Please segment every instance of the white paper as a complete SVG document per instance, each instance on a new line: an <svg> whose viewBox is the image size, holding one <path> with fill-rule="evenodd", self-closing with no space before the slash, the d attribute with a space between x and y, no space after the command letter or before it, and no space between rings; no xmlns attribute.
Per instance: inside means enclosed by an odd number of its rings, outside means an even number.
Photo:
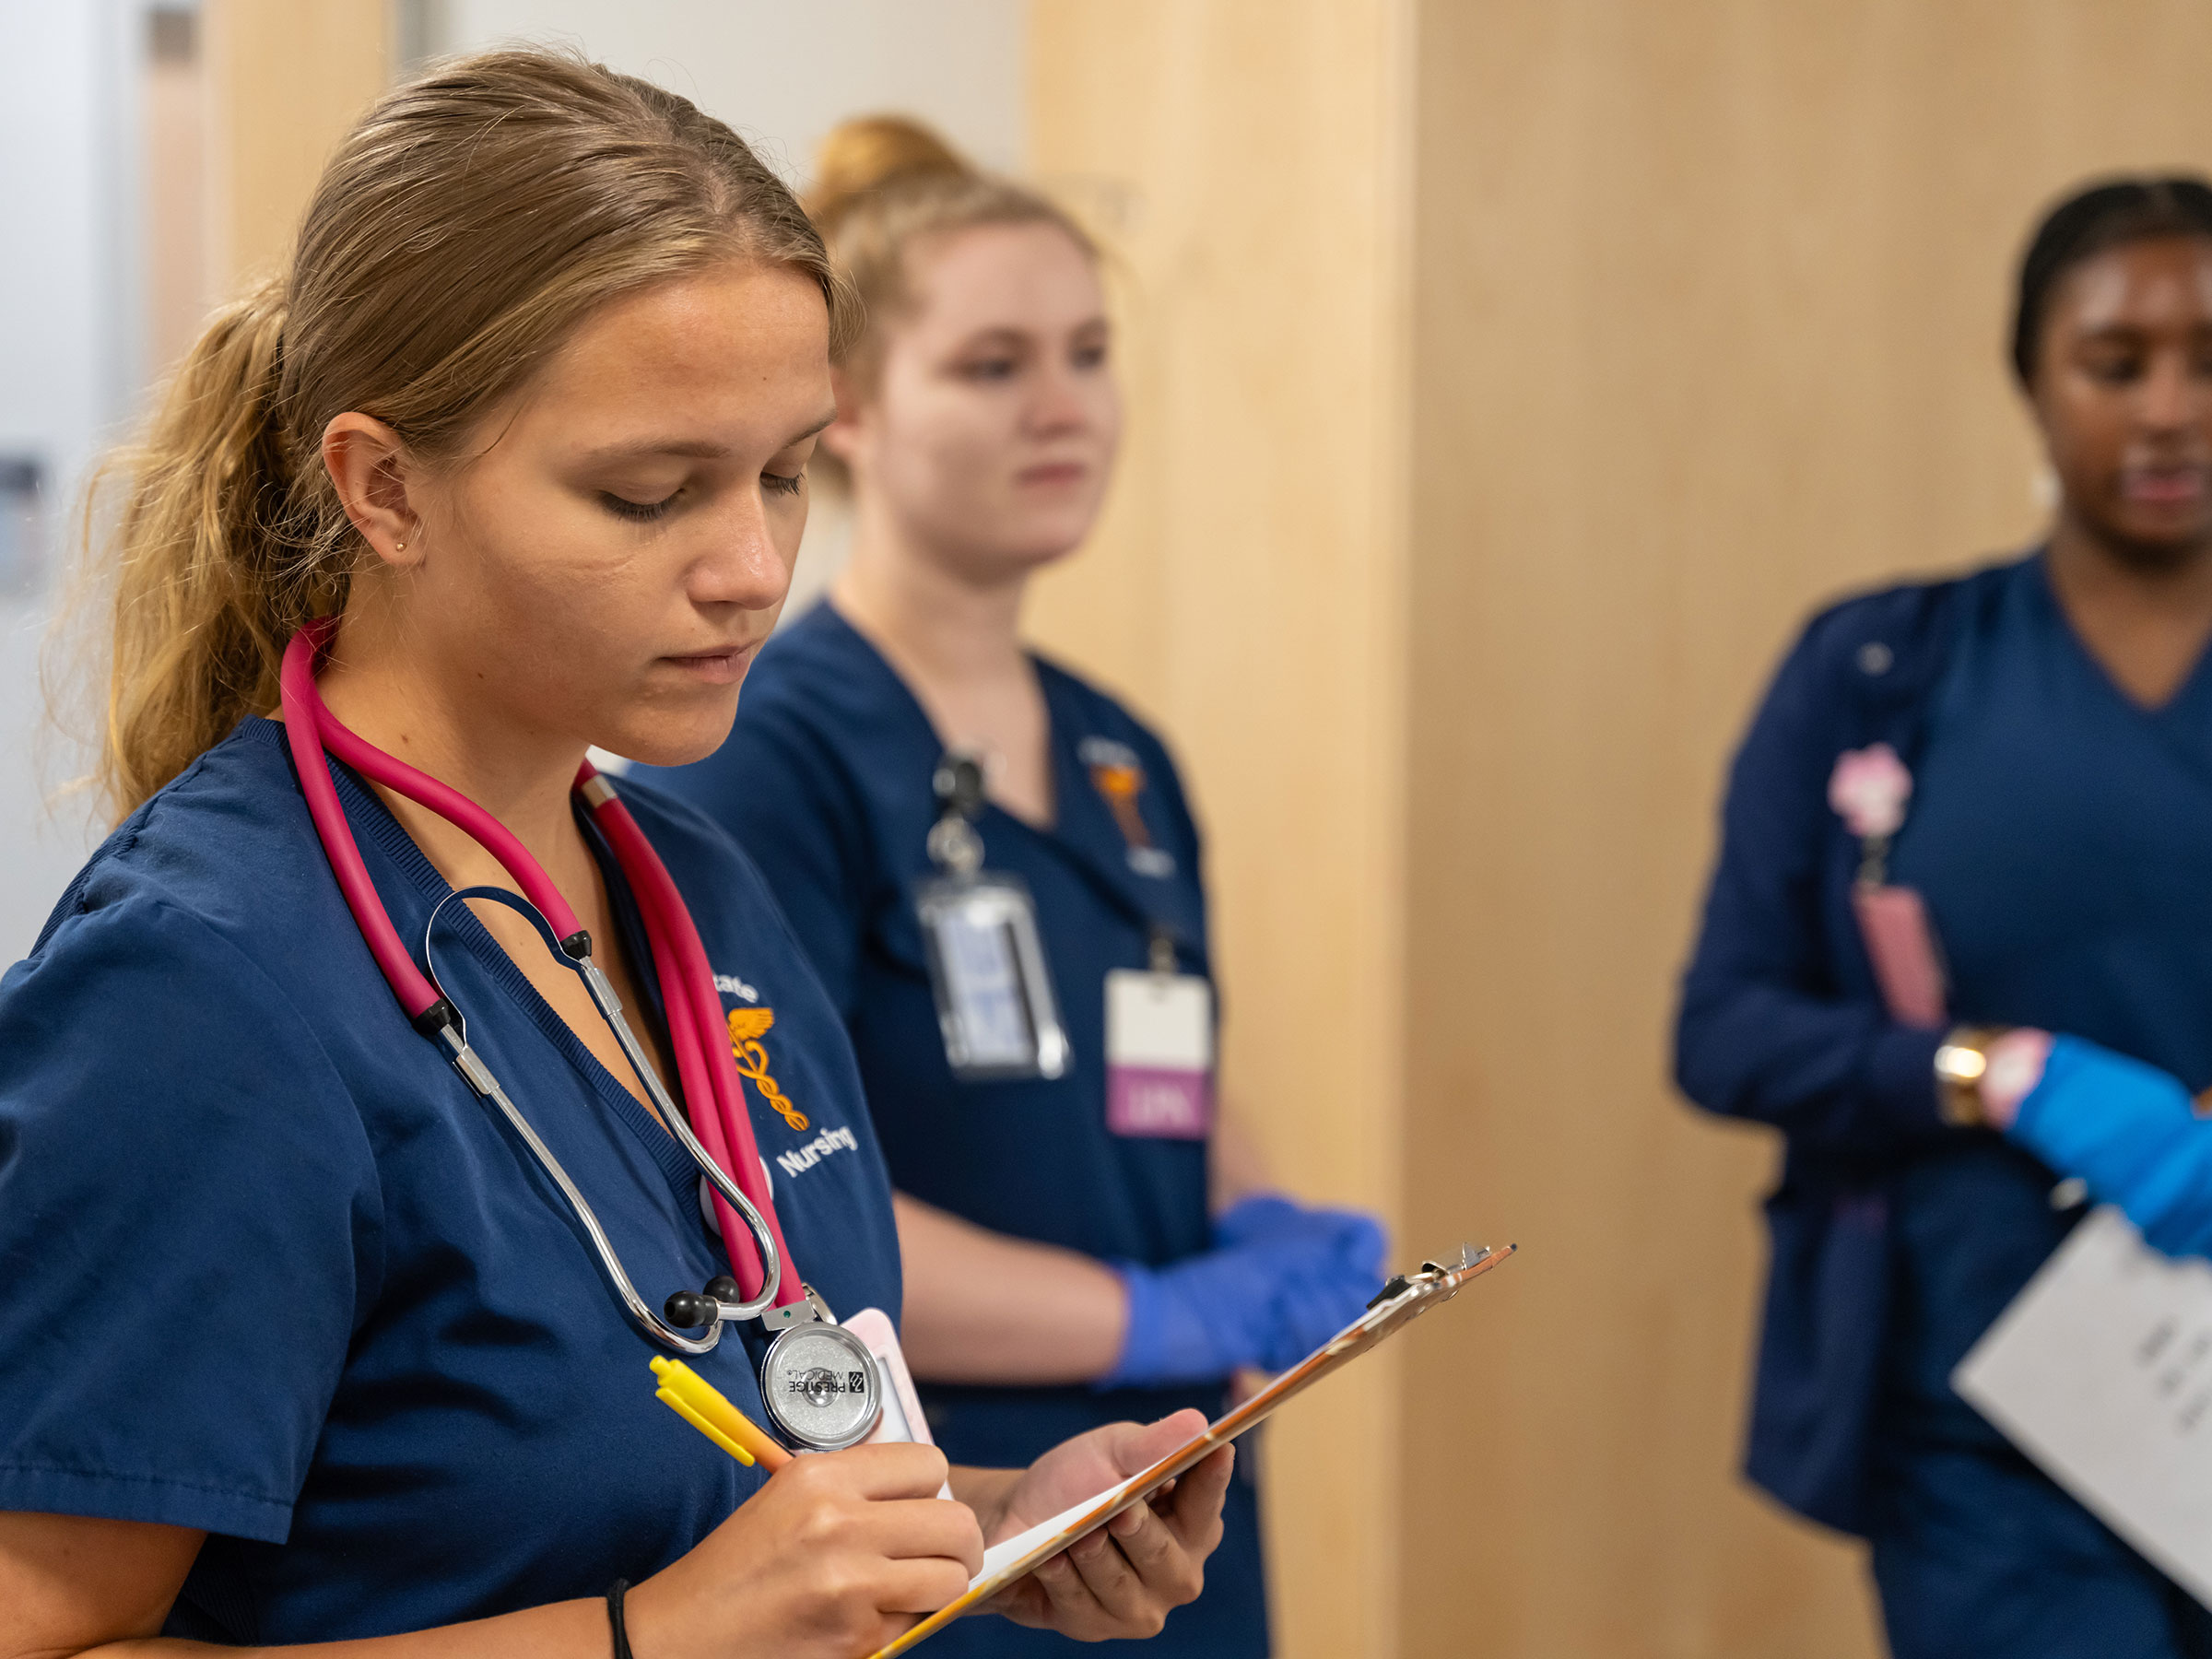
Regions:
<svg viewBox="0 0 2212 1659"><path fill-rule="evenodd" d="M2120 1211L2107 1206L2087 1218L1955 1370L1952 1386L2041 1468L2136 1548L2206 1605L2212 1606L2212 1265L2201 1259L2172 1260L2149 1249Z"/></svg>
<svg viewBox="0 0 2212 1659"><path fill-rule="evenodd" d="M1136 1487L1141 1475L1085 1499L1048 1520L987 1548L981 1571L969 1582L971 1591L1049 1538L1056 1531L1072 1525L1102 1504L1116 1501Z"/></svg>

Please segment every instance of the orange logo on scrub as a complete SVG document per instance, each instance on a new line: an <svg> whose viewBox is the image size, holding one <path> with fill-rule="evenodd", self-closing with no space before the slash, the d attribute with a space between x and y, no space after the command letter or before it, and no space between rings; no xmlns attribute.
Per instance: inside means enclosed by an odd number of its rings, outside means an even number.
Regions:
<svg viewBox="0 0 2212 1659"><path fill-rule="evenodd" d="M1140 806L1147 778L1137 756L1128 746L1105 737L1085 737L1077 750L1101 799L1107 806L1124 839L1128 866L1147 877L1163 878L1172 875L1176 866L1172 855L1154 843Z"/></svg>
<svg viewBox="0 0 2212 1659"><path fill-rule="evenodd" d="M727 1022L736 1065L740 1075L753 1082L764 1100L794 1132L808 1129L810 1119L784 1094L769 1071L770 1058L760 1039L774 1024L772 1008L735 1008L728 1013Z"/></svg>
<svg viewBox="0 0 2212 1659"><path fill-rule="evenodd" d="M1094 785L1107 803L1131 849L1149 849L1152 844L1137 804L1145 782L1143 770L1133 762L1093 763L1090 770Z"/></svg>

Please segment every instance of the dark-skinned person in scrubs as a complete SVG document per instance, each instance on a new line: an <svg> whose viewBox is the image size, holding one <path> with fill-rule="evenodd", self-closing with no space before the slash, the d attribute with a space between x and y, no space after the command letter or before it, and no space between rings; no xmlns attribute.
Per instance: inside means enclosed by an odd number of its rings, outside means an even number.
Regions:
<svg viewBox="0 0 2212 1659"><path fill-rule="evenodd" d="M1077 223L1035 192L976 171L915 123L876 117L841 128L825 143L809 206L864 297L868 327L838 359L839 418L822 443L849 478L854 527L850 557L822 602L765 647L730 741L707 762L654 778L734 833L767 874L852 1036L892 1179L906 1272L906 1341L934 1435L955 1459L1017 1455L1130 1414L1219 1408L1239 1372L1286 1368L1356 1316L1380 1284L1382 1230L1364 1214L1307 1207L1267 1189L1213 1108L1213 998L1199 836L1168 750L1112 697L1023 646L1018 627L1029 578L1081 545L1106 488L1121 422L1096 249ZM1256 1488L1237 1481L1205 1596L1168 1620L1168 1651L1218 1659L1269 1651ZM1053 1633L977 1625L939 1637L951 1653L1011 1654L1057 1651ZM1030 973L998 922L964 935L956 895L981 905L1012 904L1036 936ZM990 1030L995 989L1018 981L1021 1006ZM1041 1031L1032 990L1059 1026Z"/></svg>
<svg viewBox="0 0 2212 1659"><path fill-rule="evenodd" d="M2026 557L1965 576L1852 598L1814 619L1783 665L1734 765L1722 852L1680 1008L1677 1072L1684 1090L1706 1109L1779 1126L1787 1156L1768 1211L1773 1253L1747 1463L1752 1478L1806 1516L1867 1537L1891 1650L1900 1659L2171 1659L2212 1653L2212 1614L2113 1534L1953 1391L1952 1371L2095 1202L2118 1206L2153 1250L2182 1257L2212 1252L2212 1128L2191 1100L2212 1081L2212 187L2187 177L2105 182L2056 206L2031 239L2018 275L2012 362L2058 485L2048 538Z"/></svg>
<svg viewBox="0 0 2212 1659"><path fill-rule="evenodd" d="M712 751L784 595L806 511L805 463L834 407L829 358L853 302L798 204L731 131L675 95L572 58L522 51L446 62L380 99L328 162L285 272L219 314L184 362L142 447L120 458L120 499L99 572L114 592L104 779L124 814L0 994L0 1655L176 1654L227 1650L481 1659L857 1659L963 1591L986 1546L1149 1464L1201 1419L1106 1427L1017 1471L957 1467L925 1444L875 1442L745 1468L653 1398L657 1337L549 1175L557 1159L647 1300L781 1265L839 1315L901 1307L890 1194L847 1037L757 870L717 828L645 786L591 778L589 745L675 762ZM1197 1590L1231 1470L1222 1458L1007 1591L996 1611L1090 1640L1148 1634ZM726 1035L695 1025L738 977L776 1014L771 1076L840 1154L757 1192L782 1238L777 1256L716 1236L671 1113L780 1157L802 1140L762 1090L731 1088L710 1114L685 1057L735 1070ZM737 1409L762 1422L763 1324L749 1318L688 1362ZM437 908L457 889L513 895L521 883L582 924L550 950L526 917L490 899ZM411 1023L393 976L429 930L440 996ZM579 968L587 959L629 1010L629 1044ZM541 1141L535 1151L473 1080L489 1076Z"/></svg>

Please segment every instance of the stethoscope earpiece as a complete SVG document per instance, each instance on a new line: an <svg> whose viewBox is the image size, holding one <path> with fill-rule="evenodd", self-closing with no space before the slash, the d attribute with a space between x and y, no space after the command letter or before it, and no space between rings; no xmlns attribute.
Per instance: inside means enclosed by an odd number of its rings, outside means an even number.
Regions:
<svg viewBox="0 0 2212 1659"><path fill-rule="evenodd" d="M713 1323L718 1316L719 1309L711 1298L690 1291L679 1291L670 1294L664 1306L664 1315L669 1324L682 1330L693 1329Z"/></svg>
<svg viewBox="0 0 2212 1659"><path fill-rule="evenodd" d="M742 1292L735 1280L728 1276L722 1276L709 1281L702 1293L681 1291L671 1294L664 1306L664 1314L669 1324L679 1329L691 1329L712 1324L720 1318L724 1305L735 1307L742 1303Z"/></svg>

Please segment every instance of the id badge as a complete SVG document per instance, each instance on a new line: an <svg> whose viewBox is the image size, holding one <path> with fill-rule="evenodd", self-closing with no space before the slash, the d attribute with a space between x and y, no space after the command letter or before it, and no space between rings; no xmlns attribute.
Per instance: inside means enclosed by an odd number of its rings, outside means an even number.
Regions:
<svg viewBox="0 0 2212 1659"><path fill-rule="evenodd" d="M964 1082L1061 1077L1066 1070L1070 1053L1035 923L1032 900L1025 885L1013 877L987 874L933 878L919 888L916 905L947 1064Z"/></svg>
<svg viewBox="0 0 2212 1659"><path fill-rule="evenodd" d="M1107 1125L1112 1133L1125 1137L1204 1140L1213 1122L1214 1018L1211 984L1206 978L1171 972L1113 971L1106 976Z"/></svg>
<svg viewBox="0 0 2212 1659"><path fill-rule="evenodd" d="M1938 1030L1947 1023L1946 978L1931 923L1920 892L1909 887L1862 882L1853 887L1853 902L1864 943L1888 1012L1901 1025Z"/></svg>

